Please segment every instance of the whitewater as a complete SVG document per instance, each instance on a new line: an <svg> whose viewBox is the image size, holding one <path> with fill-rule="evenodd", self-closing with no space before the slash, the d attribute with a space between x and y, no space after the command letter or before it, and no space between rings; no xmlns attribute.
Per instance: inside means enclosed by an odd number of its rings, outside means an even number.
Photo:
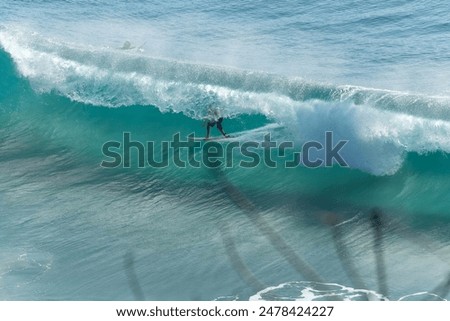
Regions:
<svg viewBox="0 0 450 321"><path fill-rule="evenodd" d="M444 39L449 33L445 19L450 7L395 1L386 4L362 2L356 8L349 1L312 4L283 1L275 7L268 1L226 6L215 1L163 4L88 2L63 1L37 2L6 1L0 5L0 260L0 299L9 300L439 300L449 299L450 227L450 179L450 97L446 81L450 60ZM173 139L173 134L205 136L202 123L213 105L223 115L225 131L239 136L238 142L262 141L267 133L278 142L291 142L297 146L313 141L325 145L325 132L332 132L334 141L347 141L341 153L348 166L269 168L263 162L250 169L241 167L195 168L137 166L136 149L131 167L104 168L102 146L109 141L122 141L124 133L130 133L134 141L159 143ZM254 152L265 154L261 147Z"/></svg>

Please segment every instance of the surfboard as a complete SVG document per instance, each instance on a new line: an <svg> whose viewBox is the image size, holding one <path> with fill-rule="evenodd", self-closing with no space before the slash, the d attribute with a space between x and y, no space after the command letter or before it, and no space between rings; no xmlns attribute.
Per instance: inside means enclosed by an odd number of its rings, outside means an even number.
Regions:
<svg viewBox="0 0 450 321"><path fill-rule="evenodd" d="M234 136L225 137L223 136L213 136L208 138L204 137L189 137L187 138L191 141L205 141L203 142L210 141L221 141L228 140L233 138L237 138Z"/></svg>

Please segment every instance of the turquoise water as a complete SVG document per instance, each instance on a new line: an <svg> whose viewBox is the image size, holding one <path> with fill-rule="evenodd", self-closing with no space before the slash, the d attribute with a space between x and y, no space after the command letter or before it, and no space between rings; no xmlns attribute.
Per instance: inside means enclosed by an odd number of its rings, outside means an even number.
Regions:
<svg viewBox="0 0 450 321"><path fill-rule="evenodd" d="M450 298L444 284L449 276L450 180L450 97L446 81L450 63L447 19L450 6L397 0L386 3L350 1L309 3L256 1L249 4L192 1L153 5L139 2L4 1L0 5L0 241L0 298L7 300L180 300L318 298L328 290L332 299L403 299ZM202 122L212 104L223 114L225 131L240 134L233 142L261 141L268 132L277 142L292 141L296 147L313 140L324 144L325 132L331 131L335 140L348 140L341 153L349 167L289 168L260 165L255 168L178 168L171 162L167 168L138 168L137 151L133 150L131 168L102 168L102 145L109 141L122 141L124 131L130 133L134 141L162 143L178 132L185 138L191 132L204 137ZM374 207L381 209L383 225L377 242L372 216ZM233 162L242 161L242 156L234 155ZM385 275L376 274L381 265ZM201 150L194 156L201 160Z"/></svg>

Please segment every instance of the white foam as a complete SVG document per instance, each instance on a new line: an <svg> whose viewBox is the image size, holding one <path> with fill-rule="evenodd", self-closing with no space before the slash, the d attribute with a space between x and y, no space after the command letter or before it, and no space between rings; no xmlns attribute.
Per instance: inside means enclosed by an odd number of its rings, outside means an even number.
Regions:
<svg viewBox="0 0 450 321"><path fill-rule="evenodd" d="M347 144L343 147L340 153L349 166L377 175L387 175L394 174L401 166L406 154L410 152L425 153L441 151L450 153L450 122L441 120L430 119L384 110L379 110L370 106L339 102L333 103L318 101L304 102L302 107L296 109L295 119L290 120L289 127L294 131L295 135L300 142L313 141L318 141L325 145L325 131L332 131L335 143L339 140L348 140ZM315 157L324 157L323 151L319 151ZM286 124L290 119L285 119Z"/></svg>
<svg viewBox="0 0 450 321"><path fill-rule="evenodd" d="M269 287L258 292L249 298L250 301L282 300L293 301L309 301L332 300L342 300L346 301L359 300L369 300L373 301L388 300L385 297L373 291L362 289L356 289L338 284L334 283L324 283L304 281L298 282L288 282L275 286Z"/></svg>
<svg viewBox="0 0 450 321"><path fill-rule="evenodd" d="M425 292L417 292L419 293L415 293L403 296L404 297L399 298L399 301L406 301L410 300L413 301L417 301L421 300L421 301L425 300L442 301L447 301L447 300L433 293Z"/></svg>

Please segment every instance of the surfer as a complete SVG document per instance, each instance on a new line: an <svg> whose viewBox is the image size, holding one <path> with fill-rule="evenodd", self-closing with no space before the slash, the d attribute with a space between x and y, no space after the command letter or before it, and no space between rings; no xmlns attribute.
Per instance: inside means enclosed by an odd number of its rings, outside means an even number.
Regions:
<svg viewBox="0 0 450 321"><path fill-rule="evenodd" d="M206 135L206 139L209 139L210 132L210 128L215 126L217 124L217 128L224 137L229 138L230 136L224 132L222 125L223 119L223 117L219 117L219 113L218 109L210 109L209 114L209 116L206 121L207 132Z"/></svg>

